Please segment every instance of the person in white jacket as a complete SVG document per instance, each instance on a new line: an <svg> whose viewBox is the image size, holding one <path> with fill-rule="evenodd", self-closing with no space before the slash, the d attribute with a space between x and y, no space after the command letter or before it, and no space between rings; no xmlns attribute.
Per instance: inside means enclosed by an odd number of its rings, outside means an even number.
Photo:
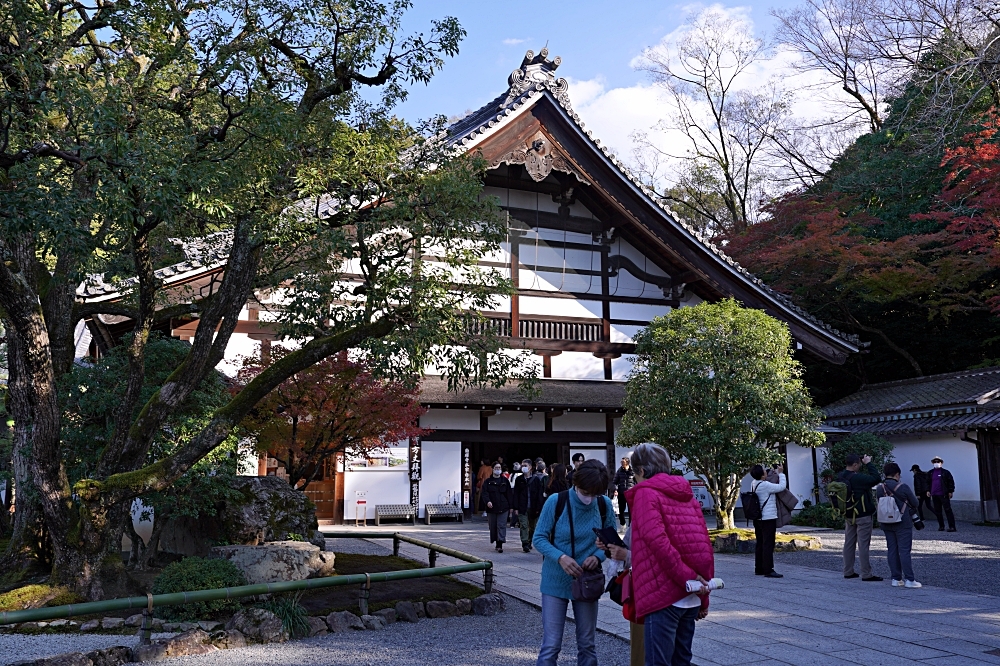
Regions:
<svg viewBox="0 0 1000 666"><path fill-rule="evenodd" d="M756 493L760 502L762 518L753 521L756 539L755 558L755 574L771 578L782 578L781 574L775 572L773 558L775 543L778 513L774 494L785 490L787 486L786 478L781 465L775 467L779 480L777 484L765 480L765 468L759 464L752 467L750 473L754 480L751 484L751 491Z"/></svg>

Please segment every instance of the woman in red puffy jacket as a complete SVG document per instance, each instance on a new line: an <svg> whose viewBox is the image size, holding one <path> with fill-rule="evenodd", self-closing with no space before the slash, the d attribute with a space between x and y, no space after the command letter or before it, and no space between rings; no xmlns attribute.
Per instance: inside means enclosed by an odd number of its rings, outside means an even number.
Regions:
<svg viewBox="0 0 1000 666"><path fill-rule="evenodd" d="M671 460L663 448L653 443L643 443L632 453L632 465L638 483L625 493L632 515L630 542L633 592L637 616L644 621L645 666L683 666L691 663L695 621L707 615L709 602L707 582L714 574L714 555L701 507L693 495L690 484L684 477L671 475ZM695 593L689 593L686 588L688 580L697 580L707 585Z"/></svg>

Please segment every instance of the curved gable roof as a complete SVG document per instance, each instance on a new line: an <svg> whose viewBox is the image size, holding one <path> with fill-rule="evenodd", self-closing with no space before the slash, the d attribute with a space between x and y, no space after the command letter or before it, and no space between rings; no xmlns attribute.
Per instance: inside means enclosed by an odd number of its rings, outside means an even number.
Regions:
<svg viewBox="0 0 1000 666"><path fill-rule="evenodd" d="M520 67L508 78L508 90L476 111L449 126L447 141L459 152L477 151L507 131L520 131L519 122L529 114L541 116L548 122L543 124L573 146L565 146L577 178L600 185L617 187L622 204L631 211L634 229L663 251L669 252L714 284L721 295L735 297L751 307L757 307L788 323L796 339L812 352L835 363L843 363L850 354L858 352L865 345L854 335L841 332L793 303L789 297L774 290L744 268L660 201L586 126L572 107L566 80L553 75L561 59L548 60L547 48L536 55L529 50ZM602 179L598 169L611 177ZM590 169L580 165L589 161Z"/></svg>

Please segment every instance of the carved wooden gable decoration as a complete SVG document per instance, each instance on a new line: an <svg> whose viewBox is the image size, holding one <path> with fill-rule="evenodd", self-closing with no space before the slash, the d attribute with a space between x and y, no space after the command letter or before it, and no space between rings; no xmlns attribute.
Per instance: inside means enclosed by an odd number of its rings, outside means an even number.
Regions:
<svg viewBox="0 0 1000 666"><path fill-rule="evenodd" d="M838 364L864 346L856 337L843 333L817 319L753 276L664 205L589 131L573 109L567 80L554 76L561 58L549 59L547 48L536 54L528 50L519 68L510 73L507 90L482 108L450 126L448 141L458 150L480 153L490 166L486 185L499 186L501 178L510 178L511 169L524 170L517 187L545 194L560 204L560 216L569 221L569 207L576 201L583 203L600 221L593 231L595 242L607 243L618 236L639 247L667 278L650 275L624 257L611 257L604 270L614 277L621 269L662 288L664 298L676 300L685 289L707 301L732 296L749 307L759 308L787 323L796 341L808 352Z"/></svg>

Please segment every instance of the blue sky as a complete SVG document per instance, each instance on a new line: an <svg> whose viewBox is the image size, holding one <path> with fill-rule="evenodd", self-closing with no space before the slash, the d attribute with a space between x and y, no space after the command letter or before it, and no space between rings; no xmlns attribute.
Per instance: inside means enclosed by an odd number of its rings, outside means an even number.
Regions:
<svg viewBox="0 0 1000 666"><path fill-rule="evenodd" d="M517 67L527 48L537 51L548 42L551 57L558 55L564 59L558 73L574 81L598 82L603 93L647 84L644 74L633 70L629 63L646 47L652 46L678 27L693 4L633 0L614 2L586 0L576 2L505 0L491 2L463 0L416 0L406 19L406 30L427 30L431 19L448 15L456 16L468 33L458 56L448 61L444 69L426 86L413 86L408 100L396 111L411 122L437 114L453 115L478 108L504 90L509 72ZM770 9L791 7L799 4L799 0L768 0L760 2L720 3L729 8L743 8L759 32L766 33L771 27ZM594 120L598 126L607 124L594 112ZM576 105L580 105L572 86L569 94ZM633 124L643 125L643 118L635 118ZM586 121L587 110L578 108Z"/></svg>

